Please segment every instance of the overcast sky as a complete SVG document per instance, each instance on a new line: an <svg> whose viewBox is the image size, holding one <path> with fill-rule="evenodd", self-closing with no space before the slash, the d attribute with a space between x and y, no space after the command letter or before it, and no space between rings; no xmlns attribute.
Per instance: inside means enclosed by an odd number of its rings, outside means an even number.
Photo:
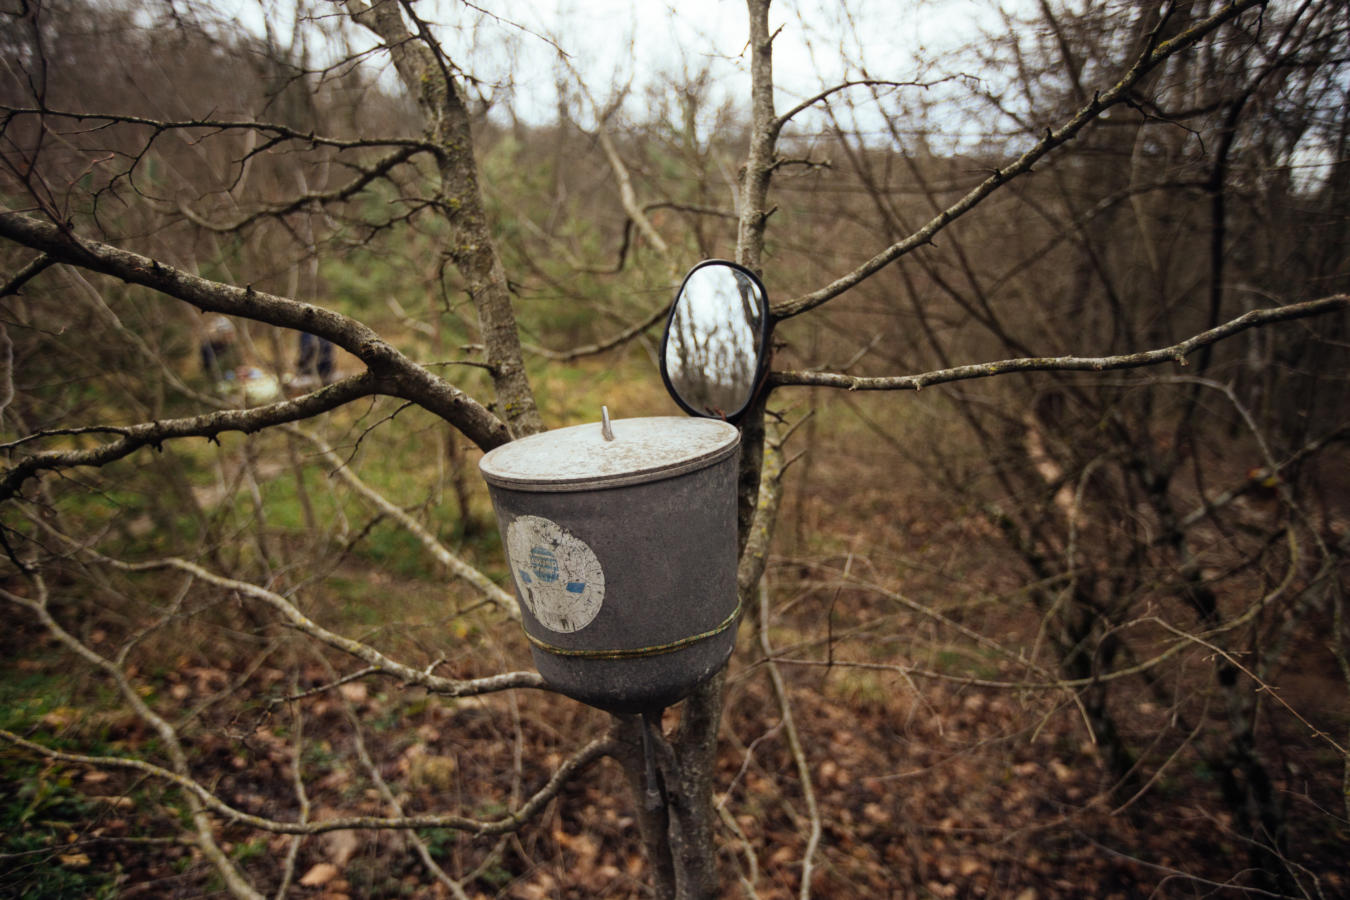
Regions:
<svg viewBox="0 0 1350 900"><path fill-rule="evenodd" d="M455 0L419 0L415 9L438 28L439 36L456 64L487 82L512 83L515 114L535 124L553 121L557 107L555 84L559 58L551 42L565 50L569 61L603 104L614 85L632 84L631 111L637 114L647 87L663 86L706 67L710 70L714 103L728 97L743 104L748 101L748 23L744 0L548 0L475 0L472 7ZM771 27L776 29L774 67L780 111L826 86L860 74L864 66L872 77L909 81L926 75L916 61L975 38L980 28L998 29L997 0L776 0L771 9ZM211 0L216 13L261 33L265 4L279 36L290 33L284 4L267 0ZM1025 8L1030 0L1000 0L1004 5Z"/></svg>
<svg viewBox="0 0 1350 900"><path fill-rule="evenodd" d="M603 88L632 81L638 98L647 84L662 82L683 71L711 67L717 89L734 98L748 97L748 26L744 0L683 0L676 6L656 0L518 0L509 5L509 19L558 41L590 84ZM774 66L780 110L832 83L859 76L864 66L872 76L908 81L924 75L916 60L973 38L981 26L994 27L997 21L987 0L848 0L780 0L771 7L771 28L781 29L775 41ZM497 73L514 76L518 110L531 119L551 117L555 105L552 74L553 60L546 42L516 30L511 63ZM495 67L491 55L484 62Z"/></svg>
<svg viewBox="0 0 1350 900"><path fill-rule="evenodd" d="M748 23L743 0L497 0L417 0L416 11L436 26L439 37L456 65L491 84L509 85L511 110L527 123L545 124L556 120L559 47L566 52L568 63L603 105L618 85L630 85L626 110L635 119L643 118L648 90L686 82L686 75L709 69L709 107L730 101L745 109L749 95ZM774 58L777 109L782 112L825 87L861 75L898 81L929 80L958 71L963 76L920 94L940 106L932 119L941 133L929 136L933 150L951 151L978 140L985 129L996 128L987 105L962 116L953 98L971 96L968 75L993 86L998 74L981 71L969 55L956 62L949 51L1005 31L1001 9L1024 21L1016 30L1024 35L1036 16L1036 0L774 0L770 27L777 30ZM907 119L899 103L921 93L909 87L882 98L882 107L870 104L864 88L845 95L865 104L850 130L887 142L884 114ZM289 34L284 0L208 0L217 14L262 33L262 5L268 5L278 34ZM1332 158L1313 136L1293 153L1301 178L1315 182ZM806 114L794 121L786 137L808 134L822 127L823 118ZM578 103L570 113L589 127L586 104ZM327 0L316 0L324 16L332 13Z"/></svg>
<svg viewBox="0 0 1350 900"><path fill-rule="evenodd" d="M509 85L511 110L526 123L545 124L557 119L558 46L601 104L608 102L617 86L630 85L626 110L634 118L644 117L648 90L686 82L686 76L709 70L709 113L727 100L745 109L749 98L748 19L743 0L509 0L417 0L416 11L432 24L454 63L489 84ZM781 112L828 86L861 75L898 81L929 80L943 73L921 62L944 58L944 51L977 40L980 32L1001 32L999 7L1026 12L1033 0L774 0L769 17L775 30L774 67L777 109ZM290 33L286 0L209 0L217 14L261 33L265 6L281 39ZM866 107L852 124L856 132L883 135L885 122L863 88L848 94ZM789 138L822 128L823 118L806 114L794 121ZM924 94L930 100L965 92L969 85L948 82ZM899 98L918 95L909 87L882 100L893 114ZM585 126L591 125L585 103L573 103L572 114ZM391 89L396 81L386 56L371 58L386 67ZM320 15L332 14L327 0L316 0ZM373 38L357 28L358 40L373 43ZM951 129L951 143L959 143L959 126ZM978 76L966 64L960 71Z"/></svg>

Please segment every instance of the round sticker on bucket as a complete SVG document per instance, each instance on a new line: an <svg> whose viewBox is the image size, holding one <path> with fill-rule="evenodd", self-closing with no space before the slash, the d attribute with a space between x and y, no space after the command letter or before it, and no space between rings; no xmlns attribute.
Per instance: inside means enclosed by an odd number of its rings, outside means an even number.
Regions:
<svg viewBox="0 0 1350 900"><path fill-rule="evenodd" d="M521 516L510 524L507 535L507 553L522 600L540 624L555 632L575 632L589 624L599 612L604 598L604 576L599 561L589 546L549 519L535 516Z"/></svg>

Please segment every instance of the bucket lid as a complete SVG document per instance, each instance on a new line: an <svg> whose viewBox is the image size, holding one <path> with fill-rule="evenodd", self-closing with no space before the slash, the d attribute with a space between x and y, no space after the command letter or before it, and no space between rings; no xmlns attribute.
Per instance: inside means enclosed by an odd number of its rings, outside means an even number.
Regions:
<svg viewBox="0 0 1350 900"><path fill-rule="evenodd" d="M480 470L489 484L523 491L555 492L616 487L664 479L709 466L731 455L740 443L739 430L724 421L704 418L646 417L610 421L613 439L606 439L602 423L578 425L525 437L492 450L480 460Z"/></svg>

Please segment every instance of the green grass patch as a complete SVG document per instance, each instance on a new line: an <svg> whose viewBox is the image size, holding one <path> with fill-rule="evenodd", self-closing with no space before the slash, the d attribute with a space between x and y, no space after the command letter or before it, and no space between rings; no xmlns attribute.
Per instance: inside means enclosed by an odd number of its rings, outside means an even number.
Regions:
<svg viewBox="0 0 1350 900"><path fill-rule="evenodd" d="M0 867L0 895L35 900L66 898L106 898L116 896L116 873L95 869L89 856L75 843L98 815L97 805L75 790L69 770L0 750L0 856L6 860Z"/></svg>

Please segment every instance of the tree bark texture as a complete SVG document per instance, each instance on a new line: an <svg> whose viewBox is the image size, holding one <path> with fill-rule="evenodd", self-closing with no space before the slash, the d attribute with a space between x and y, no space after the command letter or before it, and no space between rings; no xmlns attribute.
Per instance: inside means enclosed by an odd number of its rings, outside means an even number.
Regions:
<svg viewBox="0 0 1350 900"><path fill-rule="evenodd" d="M741 193L738 212L737 262L761 276L765 226L770 212L767 206L767 195L774 168L775 144L783 123L775 119L773 91L772 50L773 36L769 30L768 17L770 0L747 0L750 27L752 124L751 137L741 181Z"/></svg>
<svg viewBox="0 0 1350 900"><path fill-rule="evenodd" d="M505 272L490 231L479 182L470 118L460 84L451 71L451 65L434 43L410 32L396 0L379 0L369 7L361 0L347 0L346 6L357 22L379 37L390 54L404 86L417 101L425 121L426 137L433 143L441 182L437 201L452 234L445 255L457 268L475 307L498 402L498 412L515 438L544 430L528 380Z"/></svg>
<svg viewBox="0 0 1350 900"><path fill-rule="evenodd" d="M360 358L380 384L376 391L414 401L453 424L485 451L503 443L510 437L500 421L481 405L450 384L409 359L368 326L331 310L256 290L212 281L131 251L75 235L71 229L14 212L0 211L0 236L43 252L54 260L138 284L183 301L204 311L243 317L321 336ZM257 420L253 429L294 419L293 415L265 422L267 407L259 407L245 414Z"/></svg>

